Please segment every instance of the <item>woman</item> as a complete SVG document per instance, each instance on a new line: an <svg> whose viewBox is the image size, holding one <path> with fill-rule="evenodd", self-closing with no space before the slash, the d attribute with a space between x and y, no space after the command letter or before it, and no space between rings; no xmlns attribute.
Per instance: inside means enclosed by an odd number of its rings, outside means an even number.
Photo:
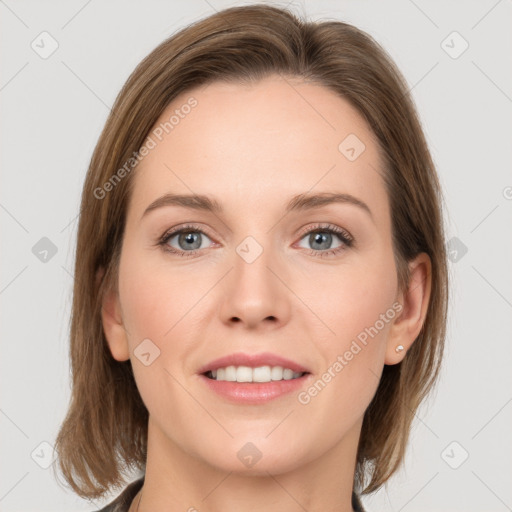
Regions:
<svg viewBox="0 0 512 512"><path fill-rule="evenodd" d="M438 379L445 334L448 284L440 187L418 118L401 75L383 49L367 35L350 25L335 21L309 23L280 8L255 5L227 9L185 28L152 51L131 75L119 95L97 145L84 183L76 255L71 344L73 391L69 410L56 441L60 468L69 485L82 497L95 498L126 483L122 473L135 467L144 473L103 511L214 510L363 510L359 496L379 489L402 464L414 412Z"/></svg>

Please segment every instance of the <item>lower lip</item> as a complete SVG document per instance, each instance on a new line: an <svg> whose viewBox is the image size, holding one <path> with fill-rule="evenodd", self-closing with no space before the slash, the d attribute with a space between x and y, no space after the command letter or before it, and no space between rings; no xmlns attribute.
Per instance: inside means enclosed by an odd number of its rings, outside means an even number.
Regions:
<svg viewBox="0 0 512 512"><path fill-rule="evenodd" d="M228 381L219 381L209 378L204 375L198 375L211 390L224 397L234 402L248 404L255 404L264 403L269 401L296 391L303 387L305 383L312 374L306 374L298 378L287 380L264 382L266 383L243 383Z"/></svg>

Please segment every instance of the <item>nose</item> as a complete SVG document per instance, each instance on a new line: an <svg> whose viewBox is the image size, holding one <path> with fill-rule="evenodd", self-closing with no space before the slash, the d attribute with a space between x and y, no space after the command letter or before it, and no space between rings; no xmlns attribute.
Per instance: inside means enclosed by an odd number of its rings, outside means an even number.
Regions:
<svg viewBox="0 0 512 512"><path fill-rule="evenodd" d="M220 312L223 322L228 325L238 324L250 329L272 329L281 327L289 321L291 310L290 297L292 293L286 286L286 272L271 251L252 240L247 245L241 244L233 258L233 268L226 278L222 292L223 294Z"/></svg>

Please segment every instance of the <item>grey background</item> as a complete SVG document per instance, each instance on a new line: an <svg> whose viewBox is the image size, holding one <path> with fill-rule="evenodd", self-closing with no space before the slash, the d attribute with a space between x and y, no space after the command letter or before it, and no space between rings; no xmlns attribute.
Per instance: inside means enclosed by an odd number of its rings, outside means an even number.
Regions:
<svg viewBox="0 0 512 512"><path fill-rule="evenodd" d="M351 22L374 36L393 56L409 83L444 187L448 208L446 222L451 254L452 296L446 358L439 387L417 414L405 465L378 493L363 500L368 511L512 511L511 473L511 339L512 325L511 234L512 190L511 159L512 112L511 31L511 0L453 1L293 1L294 10L315 19L330 18ZM0 511L96 510L119 493L91 502L79 498L56 482L51 470L41 467L52 463L52 443L66 411L70 390L67 337L71 298L74 251L81 188L90 156L114 99L130 72L149 51L179 28L223 8L250 2L198 0L188 2L71 0L56 2L0 0L1 45L1 173L0 219L2 234L0 297L2 311L0 375L1 383L0 422L1 437ZM56 51L44 60L30 45L51 49L50 39L40 40L45 30L59 43ZM40 253L49 246L46 236L58 252ZM285 6L287 2L267 2Z"/></svg>

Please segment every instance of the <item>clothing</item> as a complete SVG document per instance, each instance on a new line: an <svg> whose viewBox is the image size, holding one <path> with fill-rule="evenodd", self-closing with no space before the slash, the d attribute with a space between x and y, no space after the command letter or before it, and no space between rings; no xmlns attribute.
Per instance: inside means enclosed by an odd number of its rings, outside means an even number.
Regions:
<svg viewBox="0 0 512 512"><path fill-rule="evenodd" d="M144 482L144 477L141 478L129 484L119 496L100 510L97 512L127 512L129 509L134 498L141 488Z"/></svg>
<svg viewBox="0 0 512 512"><path fill-rule="evenodd" d="M141 488L144 482L144 476L128 485L122 493L113 501L97 512L127 512L133 500L138 492ZM365 512L357 495L354 491L352 494L352 506L355 512Z"/></svg>

